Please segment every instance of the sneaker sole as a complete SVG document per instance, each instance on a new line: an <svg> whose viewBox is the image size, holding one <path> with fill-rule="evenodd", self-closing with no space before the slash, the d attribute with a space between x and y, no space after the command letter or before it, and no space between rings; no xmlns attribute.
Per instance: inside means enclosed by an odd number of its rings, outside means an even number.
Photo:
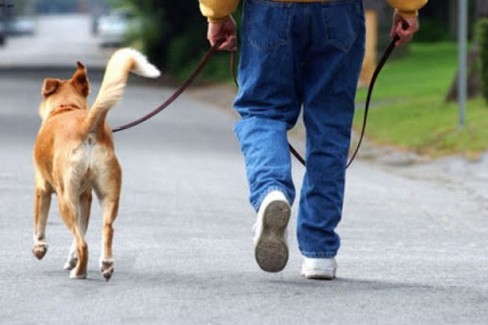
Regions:
<svg viewBox="0 0 488 325"><path fill-rule="evenodd" d="M326 273L322 272L302 272L302 274L305 278L309 279L322 280L331 280L335 279L335 274Z"/></svg>
<svg viewBox="0 0 488 325"><path fill-rule="evenodd" d="M281 201L275 201L270 203L264 212L263 219L263 229L255 247L255 255L256 261L260 268L267 272L278 272L284 269L287 263L289 254L287 243L285 237L285 231L289 221L291 212L288 203Z"/></svg>

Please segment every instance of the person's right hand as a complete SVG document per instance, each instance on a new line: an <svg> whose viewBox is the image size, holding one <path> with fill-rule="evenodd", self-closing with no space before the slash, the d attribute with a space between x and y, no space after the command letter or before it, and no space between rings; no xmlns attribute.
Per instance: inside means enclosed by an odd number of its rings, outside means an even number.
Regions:
<svg viewBox="0 0 488 325"><path fill-rule="evenodd" d="M394 44L397 46L403 45L409 43L412 39L414 35L419 29L419 22L418 17L403 17L396 12L393 17L393 21L392 26L390 33L390 37L393 38L398 34L399 40Z"/></svg>
<svg viewBox="0 0 488 325"><path fill-rule="evenodd" d="M216 22L209 22L208 27L207 38L213 47L218 41L223 41L221 45L219 46L219 50L236 51L237 49L236 24L232 16L229 16L224 20Z"/></svg>

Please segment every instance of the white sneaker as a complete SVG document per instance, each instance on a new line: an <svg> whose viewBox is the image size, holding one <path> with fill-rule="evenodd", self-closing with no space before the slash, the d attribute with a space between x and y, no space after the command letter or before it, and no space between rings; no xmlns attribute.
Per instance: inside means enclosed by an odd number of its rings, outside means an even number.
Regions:
<svg viewBox="0 0 488 325"><path fill-rule="evenodd" d="M336 264L335 258L309 258L305 257L302 266L301 274L309 279L318 279L331 280L335 278L336 271L337 267L337 262Z"/></svg>
<svg viewBox="0 0 488 325"><path fill-rule="evenodd" d="M272 191L264 198L257 215L257 219L254 230L255 232L254 242L255 250L255 256L257 263L261 269L267 272L279 272L285 268L289 255L286 234L286 229L290 218L291 210L289 203L283 193L279 191Z"/></svg>

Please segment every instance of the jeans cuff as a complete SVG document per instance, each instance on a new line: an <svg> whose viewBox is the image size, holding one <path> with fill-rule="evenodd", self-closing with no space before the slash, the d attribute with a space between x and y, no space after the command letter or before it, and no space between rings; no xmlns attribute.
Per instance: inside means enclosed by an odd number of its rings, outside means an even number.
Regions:
<svg viewBox="0 0 488 325"><path fill-rule="evenodd" d="M311 258L332 258L336 256L337 255L337 251L331 252L306 252L302 251L301 253L304 257Z"/></svg>
<svg viewBox="0 0 488 325"><path fill-rule="evenodd" d="M264 199L270 192L277 191L281 192L284 195L290 205L290 200L286 194L286 191L279 187L270 187L264 192L254 206L255 211L258 212L261 205Z"/></svg>

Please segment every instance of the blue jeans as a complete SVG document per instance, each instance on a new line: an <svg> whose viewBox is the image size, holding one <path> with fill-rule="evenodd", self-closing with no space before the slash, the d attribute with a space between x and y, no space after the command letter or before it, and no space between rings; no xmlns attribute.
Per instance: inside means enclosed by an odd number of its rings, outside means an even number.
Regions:
<svg viewBox="0 0 488 325"><path fill-rule="evenodd" d="M242 117L234 129L244 156L250 191L250 202L257 211L266 194L273 190L281 190L292 204L295 198L295 190L291 173L291 160L286 133L295 125L303 106L303 119L306 130L306 168L301 191L297 221L297 234L300 251L305 257L328 258L336 255L340 245L340 239L335 230L341 218L343 205L345 175L356 89L364 52L365 32L362 0L331 0L326 2L304 3L276 2L265 0L245 0L243 14L239 71L239 90L235 102L235 108Z"/></svg>

